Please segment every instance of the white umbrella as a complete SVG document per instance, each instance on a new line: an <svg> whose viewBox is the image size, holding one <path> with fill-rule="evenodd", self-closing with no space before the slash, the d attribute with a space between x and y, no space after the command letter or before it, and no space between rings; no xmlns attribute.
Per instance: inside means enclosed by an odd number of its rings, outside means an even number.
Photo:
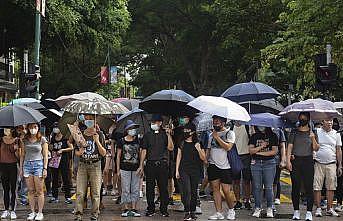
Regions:
<svg viewBox="0 0 343 221"><path fill-rule="evenodd" d="M213 122L212 115L207 113L200 113L198 116L193 119L193 122L196 126L196 130L199 131L206 131L212 129L213 129Z"/></svg>
<svg viewBox="0 0 343 221"><path fill-rule="evenodd" d="M334 105L336 109L343 109L343 102L335 102Z"/></svg>
<svg viewBox="0 0 343 221"><path fill-rule="evenodd" d="M84 92L82 93L69 95L63 96L61 96L54 100L57 105L62 108L66 106L66 105L72 101L79 100L92 100L96 99L106 101L106 98L96 93L90 92Z"/></svg>
<svg viewBox="0 0 343 221"><path fill-rule="evenodd" d="M227 99L222 97L206 96L201 96L186 104L202 112L207 113L212 115L216 115L222 117L232 120L237 120L246 122L250 120L251 119L248 113L245 108L244 108L238 104Z"/></svg>

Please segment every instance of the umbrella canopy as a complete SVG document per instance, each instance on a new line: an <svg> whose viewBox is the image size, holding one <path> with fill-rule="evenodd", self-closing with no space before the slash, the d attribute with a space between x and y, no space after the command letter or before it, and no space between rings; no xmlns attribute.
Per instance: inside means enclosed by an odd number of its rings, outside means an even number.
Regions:
<svg viewBox="0 0 343 221"><path fill-rule="evenodd" d="M123 100L119 102L121 104L125 106L128 110L132 110L140 108L139 107L139 105L140 101L135 99L126 99L128 100Z"/></svg>
<svg viewBox="0 0 343 221"><path fill-rule="evenodd" d="M213 122L212 115L205 113L200 113L198 116L193 119L193 122L196 126L196 130L199 131L207 131L213 129Z"/></svg>
<svg viewBox="0 0 343 221"><path fill-rule="evenodd" d="M123 101L128 100L128 98L124 98L120 97L121 98L116 98L111 100L112 102L119 103Z"/></svg>
<svg viewBox="0 0 343 221"><path fill-rule="evenodd" d="M135 109L121 116L117 121L117 126L116 131L122 133L124 133L124 128L127 121L127 120L131 120L140 125L139 129L138 127L139 134L144 134L150 130L150 125L149 121L151 117L151 116L144 111L140 109Z"/></svg>
<svg viewBox="0 0 343 221"><path fill-rule="evenodd" d="M300 112L310 112L312 121L313 120L322 120L328 118L335 117L339 117L337 116L342 115L337 111L335 106L333 102L329 101L318 98L316 99L309 99L304 101L298 102L288 106L278 114L290 120L295 120L297 119Z"/></svg>
<svg viewBox="0 0 343 221"><path fill-rule="evenodd" d="M238 104L227 99L222 97L206 96L201 96L188 103L188 105L202 112L223 117L232 120L237 120L244 121L246 122L250 120L250 117L248 113L243 107Z"/></svg>
<svg viewBox="0 0 343 221"><path fill-rule="evenodd" d="M28 103L39 103L42 101L32 98L17 98L19 99L15 99L10 102L12 104L18 104L20 105Z"/></svg>
<svg viewBox="0 0 343 221"><path fill-rule="evenodd" d="M60 108L56 103L54 99L48 98L47 99L43 99L41 102L41 104L47 108L48 109L52 109L59 110Z"/></svg>
<svg viewBox="0 0 343 221"><path fill-rule="evenodd" d="M47 118L38 111L28 107L20 105L14 105L12 106L7 106L1 109L0 112L0 127L14 127L31 123L37 123Z"/></svg>
<svg viewBox="0 0 343 221"><path fill-rule="evenodd" d="M235 102L256 101L273 98L275 98L281 94L273 88L269 86L259 82L247 82L249 83L244 83L236 84L227 89L221 96L229 99Z"/></svg>
<svg viewBox="0 0 343 221"><path fill-rule="evenodd" d="M64 107L69 103L72 101L79 100L93 100L95 99L102 100L106 101L106 98L98 94L91 92L84 92L82 93L69 95L60 97L55 100L56 104L60 107Z"/></svg>
<svg viewBox="0 0 343 221"><path fill-rule="evenodd" d="M275 115L270 113L260 113L258 114L252 114L250 115L251 119L249 122L244 123L244 124L249 125L258 126L262 126L275 128L279 128L283 127L283 122L280 116Z"/></svg>
<svg viewBox="0 0 343 221"><path fill-rule="evenodd" d="M93 99L95 100L76 100L69 103L64 109L66 111L72 113L77 113L90 114L101 115L120 114L124 114L128 112L129 112L129 110L121 104L117 103L115 103L105 100Z"/></svg>
<svg viewBox="0 0 343 221"><path fill-rule="evenodd" d="M161 90L147 97L139 104L139 108L148 112L149 113L159 113L165 115L179 116L187 114L193 115L197 111L186 104L194 99L194 97L181 90Z"/></svg>
<svg viewBox="0 0 343 221"><path fill-rule="evenodd" d="M54 109L46 109L39 111L47 118L43 120L42 119L42 124L48 127L54 126L53 125L54 123L60 121L58 120L62 117L63 113L58 111Z"/></svg>
<svg viewBox="0 0 343 221"><path fill-rule="evenodd" d="M28 107L33 109L38 110L46 109L45 106L44 107L41 103L35 102L31 102L33 103L24 103L20 104L20 105ZM12 104L15 105L19 105L17 104Z"/></svg>
<svg viewBox="0 0 343 221"><path fill-rule="evenodd" d="M268 113L277 114L283 110L284 108L279 102L274 99L264 99L266 100L256 101L240 102L239 104L249 111L250 114L264 113Z"/></svg>
<svg viewBox="0 0 343 221"><path fill-rule="evenodd" d="M336 109L343 109L343 102L335 102L334 105Z"/></svg>

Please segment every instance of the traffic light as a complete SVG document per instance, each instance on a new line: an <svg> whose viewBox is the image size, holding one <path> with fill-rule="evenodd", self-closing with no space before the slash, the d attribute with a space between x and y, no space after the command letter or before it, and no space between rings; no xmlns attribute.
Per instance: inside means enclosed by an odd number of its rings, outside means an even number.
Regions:
<svg viewBox="0 0 343 221"><path fill-rule="evenodd" d="M337 79L337 76L338 68L336 64L332 63L327 64L327 59L326 54L319 54L315 56L315 64L316 78L318 82L319 83L323 85L329 85L334 84Z"/></svg>

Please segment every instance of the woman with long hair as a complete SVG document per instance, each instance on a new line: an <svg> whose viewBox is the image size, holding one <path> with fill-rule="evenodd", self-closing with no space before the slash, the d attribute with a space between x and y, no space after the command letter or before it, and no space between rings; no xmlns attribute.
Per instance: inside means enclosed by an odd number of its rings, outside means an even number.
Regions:
<svg viewBox="0 0 343 221"><path fill-rule="evenodd" d="M48 144L46 138L41 135L39 131L39 127L37 123L32 123L27 125L27 133L26 135L20 144L22 152L20 158L20 174L24 176L28 189L29 202L31 210L31 212L28 216L27 220L43 220L44 217L42 212L44 205L44 194L43 190L44 180L47 175L48 157ZM37 202L38 208L38 213L36 213L35 206ZM37 201L36 203L35 196L37 195Z"/></svg>

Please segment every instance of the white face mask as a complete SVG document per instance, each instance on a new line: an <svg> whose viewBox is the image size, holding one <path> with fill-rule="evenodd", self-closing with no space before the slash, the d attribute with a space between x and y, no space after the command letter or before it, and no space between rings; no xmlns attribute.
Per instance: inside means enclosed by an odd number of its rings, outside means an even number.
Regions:
<svg viewBox="0 0 343 221"><path fill-rule="evenodd" d="M36 135L38 133L38 129L34 128L30 129L29 130L31 135Z"/></svg>
<svg viewBox="0 0 343 221"><path fill-rule="evenodd" d="M155 131L158 131L160 128L161 127L157 124L151 124L151 129Z"/></svg>
<svg viewBox="0 0 343 221"><path fill-rule="evenodd" d="M127 131L128 135L132 136L136 136L137 134L137 129L131 129Z"/></svg>
<svg viewBox="0 0 343 221"><path fill-rule="evenodd" d="M60 129L58 128L53 128L53 133L57 134L60 133Z"/></svg>

